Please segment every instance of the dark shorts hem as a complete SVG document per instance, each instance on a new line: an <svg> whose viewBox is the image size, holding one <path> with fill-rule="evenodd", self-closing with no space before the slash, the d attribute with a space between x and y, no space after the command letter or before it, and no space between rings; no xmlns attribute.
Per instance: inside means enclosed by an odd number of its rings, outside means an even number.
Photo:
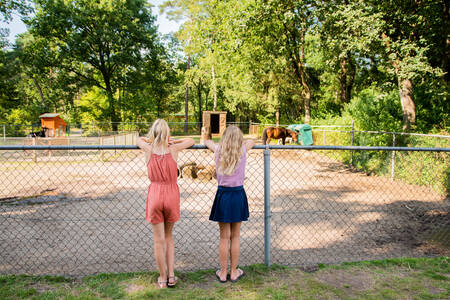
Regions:
<svg viewBox="0 0 450 300"><path fill-rule="evenodd" d="M230 221L232 220L224 220L214 219L210 218L209 220L211 221L225 223L237 223L241 222L248 221L248 217L247 219L240 220L236 220Z"/></svg>

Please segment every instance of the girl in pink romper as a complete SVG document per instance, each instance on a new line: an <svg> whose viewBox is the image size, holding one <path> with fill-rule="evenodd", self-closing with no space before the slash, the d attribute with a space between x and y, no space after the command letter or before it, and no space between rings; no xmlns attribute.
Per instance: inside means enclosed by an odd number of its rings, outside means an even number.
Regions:
<svg viewBox="0 0 450 300"><path fill-rule="evenodd" d="M158 279L159 288L174 287L179 279L174 274L174 243L172 234L174 223L180 219L180 194L177 182L177 162L178 152L194 145L195 141L190 138L175 140L170 139L170 130L166 121L162 119L156 119L150 130L147 138L139 138L136 145L145 152L148 175L150 182L146 204L146 213L145 217L148 222L152 224L154 241L154 254L160 275Z"/></svg>

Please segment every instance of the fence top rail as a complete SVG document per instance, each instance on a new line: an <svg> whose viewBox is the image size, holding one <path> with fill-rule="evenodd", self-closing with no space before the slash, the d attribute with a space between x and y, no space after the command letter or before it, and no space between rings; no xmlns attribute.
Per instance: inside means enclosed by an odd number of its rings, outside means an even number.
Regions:
<svg viewBox="0 0 450 300"><path fill-rule="evenodd" d="M376 151L422 151L445 152L450 152L450 148L413 147L386 147L364 146L312 146L290 145L256 145L253 149L293 150L352 150L359 151L357 150ZM36 145L32 146L14 145L0 145L0 151L5 150L129 150L138 149L138 147L134 145ZM205 145L197 144L188 149L208 149Z"/></svg>
<svg viewBox="0 0 450 300"><path fill-rule="evenodd" d="M338 132L353 133L351 132L358 133L364 133L383 134L402 135L420 136L425 137L429 137L446 138L450 138L450 137L449 135L424 134L414 133L392 132L376 131L371 131L351 130L320 130L320 132ZM313 128L314 130L314 126L312 126Z"/></svg>
<svg viewBox="0 0 450 300"><path fill-rule="evenodd" d="M353 126L351 125L309 125L313 128L338 128L342 127L346 128L350 128ZM250 124L254 125L271 126L276 126L276 124L271 124L257 123L253 122ZM292 124L290 124L279 124L279 126L288 126ZM229 123L233 123L231 122L226 122Z"/></svg>

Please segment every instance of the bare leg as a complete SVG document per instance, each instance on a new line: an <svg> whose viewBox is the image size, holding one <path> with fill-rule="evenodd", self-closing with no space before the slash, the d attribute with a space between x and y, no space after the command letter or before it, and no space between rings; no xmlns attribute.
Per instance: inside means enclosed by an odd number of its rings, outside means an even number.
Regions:
<svg viewBox="0 0 450 300"><path fill-rule="evenodd" d="M240 252L240 231L241 223L243 222L237 222L235 223L231 223L231 247L230 272L230 278L231 280L235 280L239 275L239 274L236 269L238 264Z"/></svg>
<svg viewBox="0 0 450 300"><path fill-rule="evenodd" d="M174 242L172 233L174 225L175 224L171 222L167 222L165 223L164 224L165 240L166 252L166 259L168 271L168 276L173 278L174 274Z"/></svg>
<svg viewBox="0 0 450 300"><path fill-rule="evenodd" d="M160 281L167 281L166 262L166 246L164 230L164 223L160 223L158 224L152 224L153 229L154 243L154 254L160 275Z"/></svg>
<svg viewBox="0 0 450 300"><path fill-rule="evenodd" d="M220 233L219 250L219 257L221 269L220 270L220 275L219 275L221 280L226 280L227 274L228 259L229 253L230 231L230 223L225 223L219 222Z"/></svg>

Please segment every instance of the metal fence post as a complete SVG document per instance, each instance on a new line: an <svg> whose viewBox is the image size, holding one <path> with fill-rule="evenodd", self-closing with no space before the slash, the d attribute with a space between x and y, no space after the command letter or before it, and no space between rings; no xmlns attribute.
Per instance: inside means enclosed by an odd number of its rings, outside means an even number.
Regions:
<svg viewBox="0 0 450 300"><path fill-rule="evenodd" d="M352 124L351 139L351 146L353 146L354 142L354 120L352 120ZM353 150L351 150L350 166L351 165L353 165Z"/></svg>
<svg viewBox="0 0 450 300"><path fill-rule="evenodd" d="M392 151L391 166L391 178L392 182L394 180L395 166L395 151ZM393 137L393 147L395 147L396 141L396 136L394 132Z"/></svg>
<svg viewBox="0 0 450 300"><path fill-rule="evenodd" d="M271 266L270 257L270 249L271 248L270 241L270 223L271 219L270 202L270 154L269 145L266 145L264 152L264 254L265 266Z"/></svg>
<svg viewBox="0 0 450 300"><path fill-rule="evenodd" d="M3 125L3 136L4 142L6 139L6 128L5 130L6 125Z"/></svg>

